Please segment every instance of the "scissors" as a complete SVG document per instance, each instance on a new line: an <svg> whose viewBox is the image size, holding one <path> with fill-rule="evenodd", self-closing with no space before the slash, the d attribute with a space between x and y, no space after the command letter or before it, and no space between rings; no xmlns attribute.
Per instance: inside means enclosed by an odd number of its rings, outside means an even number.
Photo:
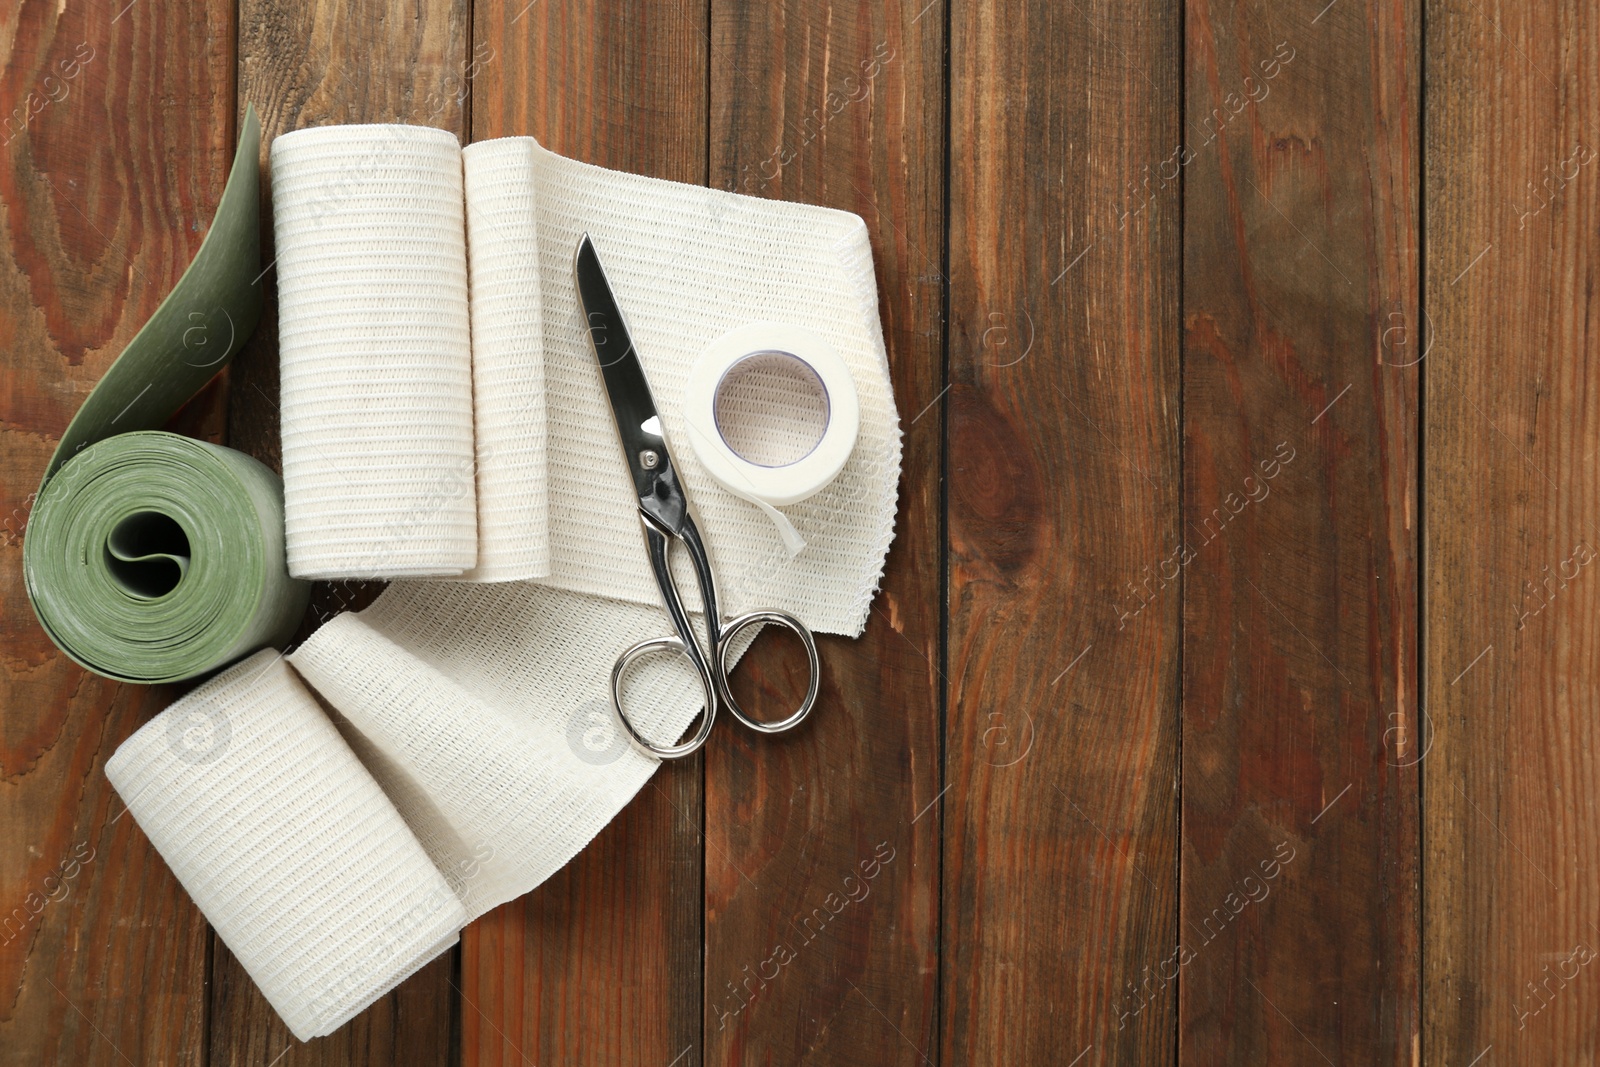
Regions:
<svg viewBox="0 0 1600 1067"><path fill-rule="evenodd" d="M665 439L662 424L632 339L590 237L585 233L578 243L573 266L576 288L638 502L638 512L650 565L676 634L642 641L619 654L611 675L611 701L616 718L637 750L662 760L686 757L705 745L721 703L748 728L769 736L794 729L811 713L821 685L819 657L812 633L796 616L777 609L754 611L723 622L720 618L713 571L692 510ZM763 722L748 715L734 699L727 681L727 659L735 637L747 627L759 624L776 624L796 632L805 648L810 674L807 694L797 710L778 722ZM705 707L699 727L687 741L658 747L636 729L624 708L622 686L626 669L642 655L665 651L680 653L692 663L704 691ZM704 609L707 642L703 645L684 606L669 565L671 543L681 543L691 558Z"/></svg>

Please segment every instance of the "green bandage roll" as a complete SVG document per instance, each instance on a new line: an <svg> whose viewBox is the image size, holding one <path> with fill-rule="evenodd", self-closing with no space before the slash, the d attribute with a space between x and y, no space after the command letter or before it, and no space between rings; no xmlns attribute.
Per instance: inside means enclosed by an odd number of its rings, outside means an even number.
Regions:
<svg viewBox="0 0 1600 1067"><path fill-rule="evenodd" d="M148 683L175 682L207 673L266 645L280 645L291 636L305 610L311 586L289 577L285 565L282 484L272 471L244 453L157 430L232 358L256 327L261 311L259 220L259 123L253 108L247 109L235 158L213 223L185 274L86 399L58 443L38 493L24 539L24 571L28 593L40 622L54 643L83 667L117 680Z"/></svg>
<svg viewBox="0 0 1600 1067"><path fill-rule="evenodd" d="M284 643L305 613L307 585L289 578L285 567L282 482L270 469L243 453L169 433L150 431L117 435L90 446L51 479L35 505L28 533L27 572L36 613L56 644L81 664L103 675L134 682L162 682L194 677L267 645Z"/></svg>

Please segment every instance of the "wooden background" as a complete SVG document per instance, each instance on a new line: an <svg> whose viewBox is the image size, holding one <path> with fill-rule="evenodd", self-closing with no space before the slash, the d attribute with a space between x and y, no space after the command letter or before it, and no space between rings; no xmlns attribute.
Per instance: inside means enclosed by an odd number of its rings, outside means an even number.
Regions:
<svg viewBox="0 0 1600 1067"><path fill-rule="evenodd" d="M0 934L0 1062L7 1064L1194 1064L1584 1064L1597 1053L1600 704L1600 398L1599 307L1600 14L1585 0L909 0L837 5L819 0L405 0L97 0L23 3L0 9L0 471L3 716L0 721L0 911L23 918ZM825 641L826 701L802 736L776 746L724 727L702 758L667 768L590 848L545 886L469 926L460 945L329 1039L296 1044L132 823L102 773L111 751L178 691L115 685L79 670L48 644L24 600L20 537L41 469L80 399L181 274L215 209L246 100L259 107L266 135L340 121L430 123L471 139L531 133L555 151L613 168L857 211L870 227L906 453L897 537L865 637ZM272 312L247 352L182 418L186 430L276 458L276 334ZM870 889L752 997L735 992L864 857L890 855ZM792 661L766 648L739 670L745 688L792 695ZM320 586L307 627L371 597L372 588Z"/></svg>

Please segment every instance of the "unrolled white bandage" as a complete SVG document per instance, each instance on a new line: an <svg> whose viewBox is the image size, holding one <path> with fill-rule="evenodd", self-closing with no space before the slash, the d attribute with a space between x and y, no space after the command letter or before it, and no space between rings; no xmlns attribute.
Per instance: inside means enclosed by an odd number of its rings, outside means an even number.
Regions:
<svg viewBox="0 0 1600 1067"><path fill-rule="evenodd" d="M773 521L792 557L805 547L805 540L778 507L803 501L833 482L855 447L860 425L859 401L850 369L828 343L812 332L796 326L772 323L754 323L731 330L708 345L688 374L683 416L695 454L707 471L721 486L756 505ZM821 407L822 434L813 441L802 440L798 458L770 451L752 454L742 439L736 448L735 428L729 425L730 409L751 404L726 399L739 390L740 371L772 369L789 372L788 381L820 397ZM766 428L784 436L780 418L768 418ZM785 415L781 394L775 416ZM794 428L804 435L804 423Z"/></svg>

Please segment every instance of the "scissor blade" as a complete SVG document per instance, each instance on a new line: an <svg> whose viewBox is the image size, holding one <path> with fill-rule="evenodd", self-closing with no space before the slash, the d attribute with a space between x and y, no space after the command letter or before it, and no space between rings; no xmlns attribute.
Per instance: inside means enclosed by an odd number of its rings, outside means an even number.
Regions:
<svg viewBox="0 0 1600 1067"><path fill-rule="evenodd" d="M675 533L681 528L685 507L664 437L660 418L641 364L613 292L590 237L585 233L578 243L574 264L574 278L591 345L602 375L625 458L643 509Z"/></svg>

